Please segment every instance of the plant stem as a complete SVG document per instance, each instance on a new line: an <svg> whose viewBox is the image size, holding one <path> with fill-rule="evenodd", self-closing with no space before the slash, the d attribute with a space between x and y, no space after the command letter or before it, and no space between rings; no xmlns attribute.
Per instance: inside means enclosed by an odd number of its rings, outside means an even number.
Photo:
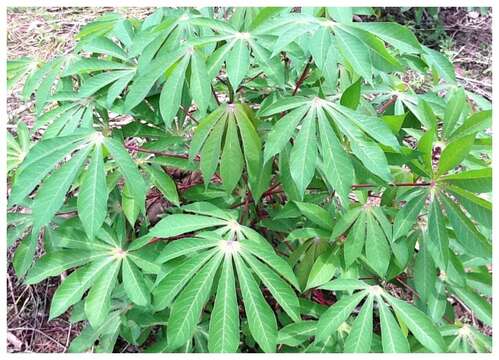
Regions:
<svg viewBox="0 0 499 360"><path fill-rule="evenodd" d="M397 96L395 95L392 96L392 97L381 106L378 108L377 112L381 114L382 113L384 113L389 106L393 104L397 100Z"/></svg>
<svg viewBox="0 0 499 360"><path fill-rule="evenodd" d="M191 119L195 124L199 124L199 121L196 119L194 117L188 110L189 109L186 109L182 106L180 106L181 109L187 117ZM218 102L218 99L217 100Z"/></svg>
<svg viewBox="0 0 499 360"><path fill-rule="evenodd" d="M226 85L229 95L229 103L231 103L231 105L234 101L234 90L229 80L225 80L223 79L219 76L217 76L216 79L223 83L225 85Z"/></svg>
<svg viewBox="0 0 499 360"><path fill-rule="evenodd" d="M219 100L217 95L213 86L211 84L211 90L214 97L218 106L220 106L220 100Z"/></svg>
<svg viewBox="0 0 499 360"><path fill-rule="evenodd" d="M188 159L190 155L186 154L180 154L168 152L156 151L142 148L134 145L126 144L125 143L125 147L130 150L146 153L163 156L165 156L177 158Z"/></svg>
<svg viewBox="0 0 499 360"><path fill-rule="evenodd" d="M421 186L419 187L430 186L433 184L430 182L424 182L420 183L411 182L407 183L400 183L390 184L387 186L396 187L416 187ZM369 188L381 186L382 185L370 184L353 184L352 187L353 189L362 188Z"/></svg>
<svg viewBox="0 0 499 360"><path fill-rule="evenodd" d="M312 57L310 57L301 75L297 81L295 87L293 91L292 96L295 96L301 86L305 80L308 74L308 71L312 61Z"/></svg>
<svg viewBox="0 0 499 360"><path fill-rule="evenodd" d="M277 183L273 185L262 194L262 198L271 195L284 192L284 189L277 188L282 184ZM429 182L423 183L403 183L389 184L389 186L398 187L407 187L430 186L433 184ZM370 184L353 184L351 189L364 188L371 188L380 186L382 185ZM239 203L231 206L231 208L236 208L245 205L246 201ZM253 202L253 199L250 199L250 203Z"/></svg>

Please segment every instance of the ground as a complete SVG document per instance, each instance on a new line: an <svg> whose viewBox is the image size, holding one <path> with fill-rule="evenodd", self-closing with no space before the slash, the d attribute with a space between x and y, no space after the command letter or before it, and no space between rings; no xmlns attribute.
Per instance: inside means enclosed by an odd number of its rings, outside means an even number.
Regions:
<svg viewBox="0 0 499 360"><path fill-rule="evenodd" d="M440 10L437 21L430 16L423 14L422 21L418 24L411 19L415 17L411 12L405 13L391 9L387 9L384 16L411 25L421 41L448 54L453 60L459 81L469 90L491 99L491 68L492 64L491 47L492 40L491 21L491 13L481 14L479 10L473 10L461 8L445 8ZM9 8L7 12L7 37L8 59L26 56L48 59L54 56L70 52L74 46L74 36L81 26L109 11L117 11L130 17L143 18L152 12L154 8L69 8ZM62 278L52 278L33 286L27 286L17 279L12 268L10 261L12 251L9 251L9 264L7 282L8 352L65 352L72 338L79 334L80 328L71 326L67 316L48 322L48 313L51 297ZM7 103L8 119L7 127L12 128L17 121L22 120L29 124L32 120L32 103L22 103L18 97L21 89L18 85L8 95ZM123 352L137 350L122 343L117 350Z"/></svg>

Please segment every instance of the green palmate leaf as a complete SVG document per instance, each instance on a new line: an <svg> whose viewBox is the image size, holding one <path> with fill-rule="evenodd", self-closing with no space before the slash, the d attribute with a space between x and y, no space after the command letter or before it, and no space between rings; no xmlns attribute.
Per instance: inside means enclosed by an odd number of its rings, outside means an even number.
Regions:
<svg viewBox="0 0 499 360"><path fill-rule="evenodd" d="M140 306L146 306L150 301L150 291L145 281L144 276L140 271L136 265L125 256L123 261L122 274L124 288L127 295L132 302Z"/></svg>
<svg viewBox="0 0 499 360"><path fill-rule="evenodd" d="M136 251L129 251L127 254L128 258L144 272L147 273L158 274L162 272L163 268L159 265L153 261L151 254L152 254L152 248L145 247L141 249ZM146 285L148 281L148 279L145 275ZM150 293L150 289L148 289L148 293Z"/></svg>
<svg viewBox="0 0 499 360"><path fill-rule="evenodd" d="M228 212L230 211L223 210L212 204L208 202L200 201L202 202L191 203L182 207L184 211L191 212L197 214L210 216L226 220L228 221L237 219L232 213ZM205 237L207 236L202 236Z"/></svg>
<svg viewBox="0 0 499 360"><path fill-rule="evenodd" d="M94 283L99 274L104 273L103 270L108 268L109 263L114 259L108 256L98 260L94 261L87 265L71 273L56 290L52 299L50 310L49 319L52 319L62 314L72 305L76 304L81 299L84 294Z"/></svg>
<svg viewBox="0 0 499 360"><path fill-rule="evenodd" d="M299 193L302 197L304 192L314 176L317 159L317 141L316 132L315 109L311 109L303 121L300 131L295 140L295 142L290 154L291 176L297 187Z"/></svg>
<svg viewBox="0 0 499 360"><path fill-rule="evenodd" d="M194 135L191 142L191 147L189 153L190 160L191 158L192 160L199 151L205 142L214 127L221 118L221 117L225 118L225 107L221 106L204 118L197 127Z"/></svg>
<svg viewBox="0 0 499 360"><path fill-rule="evenodd" d="M173 119L177 113L181 104L182 90L184 83L185 75L190 58L189 56L184 56L176 66L168 78L161 91L160 98L160 110L165 126L169 127Z"/></svg>
<svg viewBox="0 0 499 360"><path fill-rule="evenodd" d="M52 62L48 62L42 65L35 62L34 66L34 70L27 78L22 92L22 96L23 100L27 101L39 86L45 76L52 70L53 64ZM38 69L38 65L41 65Z"/></svg>
<svg viewBox="0 0 499 360"><path fill-rule="evenodd" d="M434 322L438 322L443 316L445 312L447 301L445 289L445 286L443 282L437 279L435 290L435 294L430 294L428 301L428 309L427 313Z"/></svg>
<svg viewBox="0 0 499 360"><path fill-rule="evenodd" d="M127 55L124 50L111 40L103 36L97 36L93 37L88 41L81 43L82 50L89 52L104 54L124 60L127 60Z"/></svg>
<svg viewBox="0 0 499 360"><path fill-rule="evenodd" d="M406 102L407 105L422 124L429 130L437 126L437 121L436 116L429 102L424 100L422 97L417 100L417 107L414 107L410 102Z"/></svg>
<svg viewBox="0 0 499 360"><path fill-rule="evenodd" d="M121 201L122 199L121 206L123 210L123 213L131 226L135 224L139 215L141 211L140 206L135 199L131 193L129 187L125 184L122 194Z"/></svg>
<svg viewBox="0 0 499 360"><path fill-rule="evenodd" d="M384 292L384 297L396 312L400 319L404 322L415 337L424 347L433 352L444 352L446 349L446 344L436 327L428 317L428 316L415 307L402 300L397 299L385 293Z"/></svg>
<svg viewBox="0 0 499 360"><path fill-rule="evenodd" d="M180 204L179 200L179 196L177 190L176 185L172 178L157 164L152 164L151 166L142 166L149 174L151 178L152 183L158 188L168 201L177 206Z"/></svg>
<svg viewBox="0 0 499 360"><path fill-rule="evenodd" d="M17 276L22 277L24 276L31 266L36 252L37 247L38 235L40 229L33 229L31 234L24 238L16 249L12 262L14 268Z"/></svg>
<svg viewBox="0 0 499 360"><path fill-rule="evenodd" d="M135 75L135 72L130 71L128 74L123 76L116 81L111 85L107 91L106 102L106 106L111 107L112 106L114 102L127 86L131 80L132 80Z"/></svg>
<svg viewBox="0 0 499 360"><path fill-rule="evenodd" d="M340 130L348 137L351 142L351 147L353 154L359 158L366 168L386 181L390 181L392 178L385 155L381 148L362 132L371 127L370 134L374 134L373 129L382 129L380 135L383 133L391 133L387 136L380 136L376 135L376 138L392 147L398 147L396 140L387 125L380 119L369 119L367 116L359 120L362 115L356 113L345 107L332 106L329 104L324 109L335 121Z"/></svg>
<svg viewBox="0 0 499 360"><path fill-rule="evenodd" d="M427 302L429 300L430 296L434 294L436 281L437 281L436 270L432 257L431 247L429 247L429 243L430 236L422 236L424 237L419 239L419 251L416 257L414 268L414 280L415 286L420 298L423 302ZM446 270L446 267L442 268Z"/></svg>
<svg viewBox="0 0 499 360"><path fill-rule="evenodd" d="M262 117L273 115L286 112L303 106L310 103L310 98L301 96L292 96L290 97L286 97L280 98L276 101L269 105L263 107L259 110L258 115ZM305 106L304 111L308 110L308 106ZM303 111L302 118L305 112Z"/></svg>
<svg viewBox="0 0 499 360"><path fill-rule="evenodd" d="M225 128L227 116L223 116L217 123L214 127L206 141L200 153L201 158L200 167L206 185L206 187L217 168L221 150L221 144L222 138Z"/></svg>
<svg viewBox="0 0 499 360"><path fill-rule="evenodd" d="M100 228L104 222L107 211L107 203L108 195L106 187L106 173L104 167L102 148L98 143L93 151L89 165L85 172L80 186L77 203L78 211L78 215L89 239L93 239L95 234Z"/></svg>
<svg viewBox="0 0 499 360"><path fill-rule="evenodd" d="M353 25L374 34L397 49L398 50L403 53L417 53L421 52L421 47L415 35L405 27L396 23L374 22L357 22Z"/></svg>
<svg viewBox="0 0 499 360"><path fill-rule="evenodd" d="M315 204L295 201L295 203L302 214L304 215L311 221L320 227L324 229L331 230L333 229L333 221L328 211Z"/></svg>
<svg viewBox="0 0 499 360"><path fill-rule="evenodd" d="M69 103L56 107L46 112L37 118L33 127L33 131L37 130L42 126L47 124L51 124L49 128L52 127L60 121L66 122L71 115L76 113L79 108L77 103ZM44 133L44 139L47 139L47 135Z"/></svg>
<svg viewBox="0 0 499 360"><path fill-rule="evenodd" d="M420 139L418 145L417 149L423 153L423 163L425 167L426 172L430 175L433 171L432 164L433 144L436 134L435 128L432 128L423 134Z"/></svg>
<svg viewBox="0 0 499 360"><path fill-rule="evenodd" d="M447 271L447 279L452 283L462 287L466 285L466 276L463 263L452 251L449 254L449 261Z"/></svg>
<svg viewBox="0 0 499 360"><path fill-rule="evenodd" d="M348 234L347 238L344 244L344 250L345 266L350 267L361 254L366 240L366 227L365 214L363 211L355 222L352 228Z"/></svg>
<svg viewBox="0 0 499 360"><path fill-rule="evenodd" d="M360 40L369 48L370 52L371 61L373 62L373 66L383 69L385 71L389 71L402 70L401 64L399 62L386 48L383 42L368 32L359 29L355 27L347 26L343 25L340 27Z"/></svg>
<svg viewBox="0 0 499 360"><path fill-rule="evenodd" d="M338 115L346 120L342 120L355 124L359 128L381 144L391 147L393 149L398 151L400 147L398 141L388 126L379 118L372 116L368 116L354 111L346 107L340 106L333 107L337 119Z"/></svg>
<svg viewBox="0 0 499 360"><path fill-rule="evenodd" d="M193 99L200 113L203 114L205 113L209 103L211 96L210 80L208 77L207 67L206 66L205 61L200 51L196 50L191 54L191 66L190 89Z"/></svg>
<svg viewBox="0 0 499 360"><path fill-rule="evenodd" d="M401 237L407 235L416 223L417 218L423 207L426 199L426 193L415 197L409 201L404 205L400 211L398 211L395 217L393 228L393 240L395 241Z"/></svg>
<svg viewBox="0 0 499 360"><path fill-rule="evenodd" d="M35 103L36 115L39 116L44 111L45 105L49 99L52 93L52 89L60 73L64 58L60 57L51 62L51 69L36 88L36 98Z"/></svg>
<svg viewBox="0 0 499 360"><path fill-rule="evenodd" d="M310 42L310 52L314 61L317 65L320 70L324 71L328 53L332 43L332 37L331 33L328 28L324 27L320 27L314 34Z"/></svg>
<svg viewBox="0 0 499 360"><path fill-rule="evenodd" d="M356 37L336 26L334 30L337 45L342 55L347 62L350 63L354 71L365 79L370 82L372 77L372 67L368 48Z"/></svg>
<svg viewBox="0 0 499 360"><path fill-rule="evenodd" d="M478 223L490 229L492 225L492 203L466 190L460 188L453 185L448 185L447 188L460 202L463 207L472 215Z"/></svg>
<svg viewBox="0 0 499 360"><path fill-rule="evenodd" d="M68 161L58 169L53 172L44 182L41 186L33 203L33 225L38 228L48 224L63 204L65 199L66 194L74 180L84 161L92 148L88 147L81 150Z"/></svg>
<svg viewBox="0 0 499 360"><path fill-rule="evenodd" d="M406 353L410 351L409 345L407 339L404 335L399 325L387 307L383 300L382 301L378 296L377 301L379 309L379 314L381 329L382 344L383 352L388 353Z"/></svg>
<svg viewBox="0 0 499 360"><path fill-rule="evenodd" d="M235 279L231 255L226 255L224 261L220 278L218 284L214 306L211 315L209 327L208 346L210 352L221 353L232 353L237 351L240 339L239 334L239 311L235 283Z"/></svg>
<svg viewBox="0 0 499 360"><path fill-rule="evenodd" d="M181 346L187 342L192 336L195 330L195 326L199 320L203 307L207 301L216 271L219 266L223 255L219 253L212 258L191 280L172 305L170 317L168 321L167 335L168 341L168 347L172 350Z"/></svg>
<svg viewBox="0 0 499 360"><path fill-rule="evenodd" d="M68 66L63 73L63 76L68 76L78 74L84 74L98 71L107 70L123 70L128 69L130 70L134 68L130 65L123 63L106 60L95 58L81 58Z"/></svg>
<svg viewBox="0 0 499 360"><path fill-rule="evenodd" d="M453 286L449 288L463 303L469 307L475 316L486 324L492 327L492 304L485 299L480 296L474 291L468 287L461 287Z"/></svg>
<svg viewBox="0 0 499 360"><path fill-rule="evenodd" d="M244 309L247 317L250 331L255 340L264 352L275 352L277 341L277 325L274 313L262 295L258 286L247 267L239 256L234 257L236 267L243 300Z"/></svg>
<svg viewBox="0 0 499 360"><path fill-rule="evenodd" d="M309 110L309 106L301 106L289 112L289 113L277 122L268 135L265 143L264 158L264 162L266 162L273 156L281 151L295 132L297 126L300 122L305 114Z"/></svg>
<svg viewBox="0 0 499 360"><path fill-rule="evenodd" d="M290 324L284 327L278 332L278 336L277 343L286 345L291 346L297 346L305 342L309 338L313 336L317 330L317 321L313 320L303 320L298 322Z"/></svg>
<svg viewBox="0 0 499 360"><path fill-rule="evenodd" d="M379 146L373 142L363 138L356 138L354 143L351 144L353 153L357 156L367 169L386 181L392 181L392 176L389 170L388 163L385 155Z"/></svg>
<svg viewBox="0 0 499 360"><path fill-rule="evenodd" d="M367 291L360 291L351 296L346 296L337 302L321 315L317 325L316 342L320 342L325 340L334 333L337 329L350 315L363 298L367 295Z"/></svg>
<svg viewBox="0 0 499 360"><path fill-rule="evenodd" d="M113 262L105 266L98 274L93 285L88 294L85 301L85 313L89 320L91 326L95 328L104 323L111 308L111 295L114 288L121 264L120 260L114 260Z"/></svg>
<svg viewBox="0 0 499 360"><path fill-rule="evenodd" d="M283 150L280 155L278 160L279 172L279 181L281 182L283 189L290 200L294 200L295 201L300 199L296 186L292 179L290 174L289 155L291 148L291 144L288 144ZM272 164L272 162L268 162L265 164Z"/></svg>
<svg viewBox="0 0 499 360"><path fill-rule="evenodd" d="M441 270L445 271L447 267L449 255L449 242L445 223L445 219L440 207L437 197L435 197L430 206L428 218L428 240L427 247L432 255L435 262Z"/></svg>
<svg viewBox="0 0 499 360"><path fill-rule="evenodd" d="M141 210L145 207L146 185L142 176L138 170L136 165L122 144L116 140L111 138L105 138L104 144L117 164L134 199Z"/></svg>
<svg viewBox="0 0 499 360"><path fill-rule="evenodd" d="M335 89L338 83L338 72L339 68L338 65L339 59L339 55L336 50L336 46L330 46L328 50L324 66L325 69L332 69L332 71L326 71L323 73L325 85L331 89Z"/></svg>
<svg viewBox="0 0 499 360"><path fill-rule="evenodd" d="M248 30L253 30L258 29L260 25L266 24L268 20L272 18L272 17L281 13L287 10L288 10L288 8L278 7L263 7L259 9L258 13L251 22L248 28Z"/></svg>
<svg viewBox="0 0 499 360"><path fill-rule="evenodd" d="M248 241L241 242L241 249L244 251L248 251L271 267L298 290L300 289L295 275L287 262L282 258L277 255L271 245L254 230L244 227L243 231L248 240Z"/></svg>
<svg viewBox="0 0 499 360"><path fill-rule="evenodd" d="M220 164L220 174L224 184L224 187L228 193L231 193L236 186L241 177L244 165L243 155L241 149L238 136L236 123L232 114L229 114L227 129L225 136L225 141Z"/></svg>
<svg viewBox="0 0 499 360"><path fill-rule="evenodd" d="M113 352L119 341L150 352L442 352L491 352L492 338L471 325L444 324L459 319L452 298L466 308L481 324L492 326L492 169L491 102L457 84L452 58L419 43L410 26L383 21L372 8L294 7L186 8L159 8L143 19L110 13L82 27L74 52L45 61L24 58L7 62L8 89L23 84L22 99L34 102L35 120L31 127L19 122L7 135L8 205L7 242L14 252L12 263L17 277L32 285L52 276L64 276L51 301L50 320L71 309L70 322L84 324L80 335L73 340L67 351ZM431 73L431 82L408 81L402 76L408 69L419 80ZM417 296L408 300L395 288L412 286ZM416 10L416 24L424 12ZM157 337L150 347L151 334Z"/></svg>
<svg viewBox="0 0 499 360"><path fill-rule="evenodd" d="M390 246L383 231L372 214L367 214L366 223L366 236L365 247L366 257L368 265L376 271L380 276L384 276L388 268L390 260L391 254Z"/></svg>
<svg viewBox="0 0 499 360"><path fill-rule="evenodd" d="M477 193L486 193L492 191L492 168L482 168L484 169L471 170L445 176L442 179L449 183L460 187L461 188Z"/></svg>
<svg viewBox="0 0 499 360"><path fill-rule="evenodd" d="M166 277L162 280L160 282L153 291L154 308L159 311L167 307L184 286L212 256L220 250L215 249L210 251L206 251L192 257L184 261L173 271L168 273Z"/></svg>
<svg viewBox="0 0 499 360"><path fill-rule="evenodd" d="M7 63L7 90L10 91L15 84L26 75L30 73L36 65L36 63L33 58L27 57L21 57L14 60L9 60Z"/></svg>
<svg viewBox="0 0 499 360"><path fill-rule="evenodd" d="M393 243L393 236L392 225L390 221L388 219L384 211L381 207L371 207L372 214L381 227L389 243Z"/></svg>
<svg viewBox="0 0 499 360"><path fill-rule="evenodd" d="M345 90L342 95L340 100L340 104L348 108L355 110L359 104L360 100L361 90L361 78L360 78Z"/></svg>
<svg viewBox="0 0 499 360"><path fill-rule="evenodd" d="M464 109L466 101L465 93L463 88L457 88L452 92L445 110L444 117L444 134L447 138L452 133Z"/></svg>
<svg viewBox="0 0 499 360"><path fill-rule="evenodd" d="M250 63L250 57L249 50L247 44L243 39L240 39L235 42L228 56L226 61L227 65L227 74L233 88L237 89L239 85L248 72Z"/></svg>
<svg viewBox="0 0 499 360"><path fill-rule="evenodd" d="M170 237L206 228L217 226L225 225L228 221L208 216L185 214L173 214L164 218L152 228L147 236L150 238L155 237L161 237L165 238Z"/></svg>
<svg viewBox="0 0 499 360"><path fill-rule="evenodd" d="M446 57L437 51L436 51L425 46L422 46L424 54L424 59L425 57L427 63L435 69L441 77L451 84L455 84L456 82L454 67Z"/></svg>
<svg viewBox="0 0 499 360"><path fill-rule="evenodd" d="M7 215L7 225L8 223L7 232L7 247L11 247L15 241L22 238L26 233L32 225L31 216L30 214L26 214L12 213L8 212Z"/></svg>
<svg viewBox="0 0 499 360"><path fill-rule="evenodd" d="M451 170L461 163L463 160L469 153L474 142L475 136L473 133L472 135L466 136L453 141L446 146L442 152L438 166L438 174L444 174L450 170Z"/></svg>
<svg viewBox="0 0 499 360"><path fill-rule="evenodd" d="M109 13L103 15L99 17L94 21L84 25L76 36L76 39L80 40L91 38L95 36L105 35L115 27L118 22L122 21L123 18L121 14L115 13Z"/></svg>
<svg viewBox="0 0 499 360"><path fill-rule="evenodd" d="M340 23L351 23L353 14L352 8L348 7L340 7L338 8L328 7L327 10L328 13L332 18Z"/></svg>
<svg viewBox="0 0 499 360"><path fill-rule="evenodd" d="M490 258L491 254L491 242L481 234L473 223L453 201L444 195L441 199L444 205L448 219L454 230L456 239L468 253L479 257Z"/></svg>
<svg viewBox="0 0 499 360"><path fill-rule="evenodd" d="M89 252L84 250L72 249L63 250L52 252L42 257L30 271L25 279L28 284L35 284L49 277L58 275L64 271L73 267L82 265L106 255L106 253L102 251Z"/></svg>
<svg viewBox="0 0 499 360"><path fill-rule="evenodd" d="M19 167L15 179L9 198L9 203L14 204L18 203L23 200L53 168L61 160L81 145L88 133L54 138L39 142L31 149Z"/></svg>
<svg viewBox="0 0 499 360"><path fill-rule="evenodd" d="M20 121L16 126L17 140L12 135L10 132L7 132L7 171L10 171L16 168L22 162L30 147L30 139L29 130L27 126L24 122Z"/></svg>
<svg viewBox="0 0 499 360"><path fill-rule="evenodd" d="M250 109L244 105L238 105L235 109L235 117L238 127L240 133L243 151L251 189L256 193L258 181L257 177L261 176L262 159L261 148L262 146L260 138L255 128L251 118L252 114Z"/></svg>
<svg viewBox="0 0 499 360"><path fill-rule="evenodd" d="M357 207L353 207L347 210L337 221L334 227L333 231L331 235L331 239L334 239L346 232L356 220L362 212L363 208L359 206Z"/></svg>
<svg viewBox="0 0 499 360"><path fill-rule="evenodd" d="M226 43L214 51L207 59L206 66L207 66L208 78L212 79L216 77L228 55L229 51L232 49L231 43Z"/></svg>
<svg viewBox="0 0 499 360"><path fill-rule="evenodd" d="M127 70L123 71L118 71L104 72L94 76L85 81L80 88L78 92L78 97L85 98L94 95L98 91L106 86L123 77L127 77L134 72Z"/></svg>
<svg viewBox="0 0 499 360"><path fill-rule="evenodd" d="M252 39L250 39L250 45L253 51L256 60L262 69L276 84L280 85L284 83L284 69L278 57L271 58L269 51L260 45Z"/></svg>
<svg viewBox="0 0 499 360"><path fill-rule="evenodd" d="M332 187L339 195L344 205L349 204L348 195L351 191L351 187L354 181L354 170L350 159L340 143L326 117L322 108L318 109L319 137L320 141L319 152L322 158L324 175L326 179Z"/></svg>
<svg viewBox="0 0 499 360"><path fill-rule="evenodd" d="M193 252L210 248L218 245L221 240L214 238L215 239L203 238L184 238L172 242L165 246L164 248L156 259L156 263L161 264L166 262L179 256L192 254Z"/></svg>
<svg viewBox="0 0 499 360"><path fill-rule="evenodd" d="M309 32L309 27L305 26L301 27L299 26L295 26L291 25L288 29L280 34L273 46L271 57L273 58L294 41L298 39L303 35Z"/></svg>
<svg viewBox="0 0 499 360"><path fill-rule="evenodd" d="M492 116L492 112L489 110L476 113L467 118L462 125L453 132L451 138L456 139L464 137L478 132L483 131L491 127Z"/></svg>
<svg viewBox="0 0 499 360"><path fill-rule="evenodd" d="M334 275L339 267L340 268L341 263L337 249L330 252L323 252L316 260L310 270L305 289L309 289L323 284L330 280Z"/></svg>
<svg viewBox="0 0 499 360"><path fill-rule="evenodd" d="M370 352L373 333L373 296L368 296L359 314L354 322L349 335L345 343L345 352L350 353L365 353Z"/></svg>
<svg viewBox="0 0 499 360"><path fill-rule="evenodd" d="M91 348L99 337L105 334L110 329L114 333L116 328L119 328L120 324L121 324L120 317L121 312L119 310L109 313L108 317L96 328L88 326L72 341L70 346L67 352L84 352Z"/></svg>
<svg viewBox="0 0 499 360"><path fill-rule="evenodd" d="M300 308L298 299L292 288L265 264L259 261L251 255L243 252L243 257L250 266L254 273L261 279L263 283L277 301L291 318L294 321L300 321Z"/></svg>
<svg viewBox="0 0 499 360"><path fill-rule="evenodd" d="M151 62L147 69L146 73L139 72L138 71L126 97L124 106L127 112L134 108L146 98L149 92L155 83L168 68L177 62L179 58L183 55L184 49L180 48L175 51L163 54Z"/></svg>

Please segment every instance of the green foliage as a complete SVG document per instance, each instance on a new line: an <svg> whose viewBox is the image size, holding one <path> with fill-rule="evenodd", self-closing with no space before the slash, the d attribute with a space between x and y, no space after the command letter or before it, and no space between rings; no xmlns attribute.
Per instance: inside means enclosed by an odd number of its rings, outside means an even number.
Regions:
<svg viewBox="0 0 499 360"><path fill-rule="evenodd" d="M492 235L490 105L484 100L477 104L456 82L453 66L443 54L421 45L409 29L398 24L366 21L370 8L259 8L159 9L142 21L109 13L82 28L75 51L42 64L25 57L8 63L8 87L24 80L23 97L35 100L35 121L31 129L19 122L14 136L9 133L7 154L9 187L8 244L16 247L13 264L18 276L31 285L69 271L51 299L50 320L70 310L72 322L86 322L83 332L71 342L70 351L111 352L118 338L153 352L491 352L491 340L474 325L492 325L491 288ZM415 92L404 80L409 71L428 73L434 78L426 93ZM473 324L457 318L456 305L472 314ZM43 240L45 254L34 262L39 239Z"/></svg>

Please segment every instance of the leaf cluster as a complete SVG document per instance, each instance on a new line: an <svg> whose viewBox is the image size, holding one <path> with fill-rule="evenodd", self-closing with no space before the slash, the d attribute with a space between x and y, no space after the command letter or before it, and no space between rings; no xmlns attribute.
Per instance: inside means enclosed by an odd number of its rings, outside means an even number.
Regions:
<svg viewBox="0 0 499 360"><path fill-rule="evenodd" d="M35 120L31 128L19 122L15 136L8 133L8 244L16 247L13 262L17 275L31 285L64 272L69 273L51 298L51 320L70 310L72 322L84 321L87 327L71 342L70 351L112 352L118 337L139 347L149 339L145 352L490 352L492 339L481 332L484 326L492 326L491 276L491 105L484 99L463 89L456 81L453 65L442 53L421 45L409 29L396 23L357 21L373 11L368 8L268 8L160 8L142 21L110 13L82 27L74 52L44 62L23 58L8 63L8 86L23 80L23 98L35 102ZM415 88L410 76L426 78L426 91ZM457 306L468 311L473 322L458 317ZM40 238L44 253L33 265Z"/></svg>

